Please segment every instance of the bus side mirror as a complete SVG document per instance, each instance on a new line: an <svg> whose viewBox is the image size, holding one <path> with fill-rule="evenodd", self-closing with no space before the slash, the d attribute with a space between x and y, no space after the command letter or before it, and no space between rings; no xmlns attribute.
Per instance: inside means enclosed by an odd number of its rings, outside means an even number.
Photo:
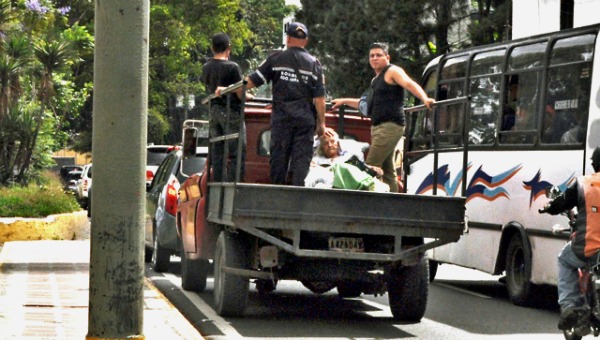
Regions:
<svg viewBox="0 0 600 340"><path fill-rule="evenodd" d="M184 158L196 156L197 139L197 128L184 128L183 133L183 142L182 140L183 148L183 154Z"/></svg>

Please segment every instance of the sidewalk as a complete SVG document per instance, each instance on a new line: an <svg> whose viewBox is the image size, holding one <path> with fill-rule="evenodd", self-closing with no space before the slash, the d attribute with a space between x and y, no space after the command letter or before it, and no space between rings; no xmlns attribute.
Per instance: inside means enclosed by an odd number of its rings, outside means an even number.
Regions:
<svg viewBox="0 0 600 340"><path fill-rule="evenodd" d="M0 339L85 339L87 333L88 317L89 284L88 280L90 244L89 239L80 241L17 241L4 243L0 250ZM144 290L143 336L147 339L202 339L202 337L180 313L147 279Z"/></svg>

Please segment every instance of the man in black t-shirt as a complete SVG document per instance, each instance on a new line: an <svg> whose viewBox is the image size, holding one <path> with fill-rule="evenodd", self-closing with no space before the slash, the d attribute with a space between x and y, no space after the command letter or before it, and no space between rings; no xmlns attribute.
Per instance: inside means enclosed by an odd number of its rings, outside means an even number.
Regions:
<svg viewBox="0 0 600 340"><path fill-rule="evenodd" d="M211 139L228 134L240 132L239 139L228 140L228 149L231 161L226 173L224 181L234 181L237 162L238 141L242 143L241 166L240 180L243 181L246 144L245 124L241 119L241 101L239 95L233 93L230 98L230 108L231 116L227 117L227 98L222 96L211 100L210 106L209 135ZM206 86L207 92L212 93L219 87L226 87L242 80L241 70L238 64L229 60L230 52L230 38L224 33L218 33L212 37L212 49L214 56L202 67L202 81ZM222 175L224 160L224 142L211 143L210 156L214 181L223 181ZM230 123L227 128L227 118Z"/></svg>
<svg viewBox="0 0 600 340"><path fill-rule="evenodd" d="M271 119L270 164L270 176L273 184L291 184L297 186L304 186L304 179L308 173L313 153L313 138L316 133L319 137L325 132L325 94L322 67L318 60L304 49L308 41L308 31L303 23L294 22L289 24L286 30L286 50L274 52L251 74L247 78L247 88L257 87L272 81L273 105Z"/></svg>

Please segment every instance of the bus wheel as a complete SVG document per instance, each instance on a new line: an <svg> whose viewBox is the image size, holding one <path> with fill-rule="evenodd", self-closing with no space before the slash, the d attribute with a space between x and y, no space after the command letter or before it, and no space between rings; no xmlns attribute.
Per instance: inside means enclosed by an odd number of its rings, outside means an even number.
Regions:
<svg viewBox="0 0 600 340"><path fill-rule="evenodd" d="M521 234L516 234L511 238L506 255L506 282L509 298L516 305L521 306L525 306L529 305L532 293L532 283L530 282L532 266L531 252L528 246L524 244Z"/></svg>
<svg viewBox="0 0 600 340"><path fill-rule="evenodd" d="M429 284L429 279L428 258L424 254L419 263L413 266L395 266L391 268L387 282L389 305L395 320L416 322L421 320L425 312L427 303Z"/></svg>
<svg viewBox="0 0 600 340"><path fill-rule="evenodd" d="M249 287L249 278L225 272L224 268L247 269L247 253L248 247L241 236L227 231L222 231L218 238L216 246L214 264L214 289L215 309L218 314L222 316L242 316L246 306Z"/></svg>

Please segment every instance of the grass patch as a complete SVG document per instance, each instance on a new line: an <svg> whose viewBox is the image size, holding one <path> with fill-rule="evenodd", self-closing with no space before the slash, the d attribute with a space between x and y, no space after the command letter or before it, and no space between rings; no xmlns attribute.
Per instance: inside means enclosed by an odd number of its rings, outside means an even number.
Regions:
<svg viewBox="0 0 600 340"><path fill-rule="evenodd" d="M67 213L77 211L81 209L76 199L73 194L65 192L58 176L53 173L48 171L44 176L44 180L40 183L31 184L26 187L15 186L11 187L0 187L0 216L5 217L45 217L49 215Z"/></svg>

